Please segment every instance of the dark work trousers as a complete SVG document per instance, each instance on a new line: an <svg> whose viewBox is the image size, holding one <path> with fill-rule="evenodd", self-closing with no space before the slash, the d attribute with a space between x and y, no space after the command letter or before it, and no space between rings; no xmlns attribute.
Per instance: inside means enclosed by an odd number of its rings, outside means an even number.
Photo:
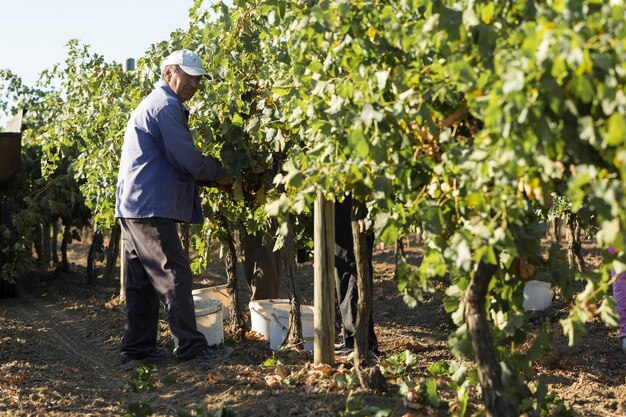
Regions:
<svg viewBox="0 0 626 417"><path fill-rule="evenodd" d="M143 357L156 346L159 309L159 301L164 304L168 323L173 334L178 340L177 357L183 359L193 357L207 345L204 335L197 330L193 300L191 292L193 280L192 273L177 232L176 222L170 219L156 218L144 219L120 219L127 261L126 294L126 310L125 331L121 346L121 350L130 356L139 359Z"/></svg>
<svg viewBox="0 0 626 417"><path fill-rule="evenodd" d="M274 252L273 250L274 240L269 238L265 245L263 239L263 232L259 232L255 235L250 235L243 228L236 234L235 238L239 251L238 255L242 263L244 274L251 292L251 300L272 299L279 299L281 264L281 260L280 251Z"/></svg>
<svg viewBox="0 0 626 417"><path fill-rule="evenodd" d="M356 329L358 295L357 278L357 273L351 224L351 199L348 195L342 202L335 202L335 280L337 299L342 321L344 336L344 344L348 347L354 347L354 336ZM374 321L370 313L368 335L368 345L370 350L377 349L378 344L374 329ZM367 235L367 250L370 255L370 271L373 275L373 266L371 262L371 256L373 252L374 236L370 231Z"/></svg>

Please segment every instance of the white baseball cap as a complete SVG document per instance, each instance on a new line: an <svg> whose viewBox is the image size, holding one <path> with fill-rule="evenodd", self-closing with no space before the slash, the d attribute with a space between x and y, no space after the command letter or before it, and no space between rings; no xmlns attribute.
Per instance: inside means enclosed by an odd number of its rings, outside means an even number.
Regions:
<svg viewBox="0 0 626 417"><path fill-rule="evenodd" d="M203 68L202 63L198 56L195 52L186 49L182 49L174 52L165 58L161 65L162 72L166 66L173 65L177 65L187 74L193 76L204 76L209 77L207 71Z"/></svg>

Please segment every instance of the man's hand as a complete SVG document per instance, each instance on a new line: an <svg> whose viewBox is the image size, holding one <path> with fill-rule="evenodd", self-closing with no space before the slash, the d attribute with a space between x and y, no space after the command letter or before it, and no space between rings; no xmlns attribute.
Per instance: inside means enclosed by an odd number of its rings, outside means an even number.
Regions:
<svg viewBox="0 0 626 417"><path fill-rule="evenodd" d="M225 176L216 179L217 188L221 191L224 192L230 192L232 189L232 182L229 177Z"/></svg>

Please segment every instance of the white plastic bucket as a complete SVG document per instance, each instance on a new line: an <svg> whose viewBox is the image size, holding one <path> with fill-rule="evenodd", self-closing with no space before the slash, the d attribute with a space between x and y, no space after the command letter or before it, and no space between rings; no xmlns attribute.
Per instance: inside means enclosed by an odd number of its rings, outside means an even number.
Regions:
<svg viewBox="0 0 626 417"><path fill-rule="evenodd" d="M224 338L222 314L222 306L220 301L209 299L203 299L199 307L195 307L195 312L197 329L204 335L208 345L210 346L219 345L224 342ZM177 349L178 346L178 341L177 337L174 337L174 344Z"/></svg>
<svg viewBox="0 0 626 417"><path fill-rule="evenodd" d="M273 350L278 350L287 336L289 327L289 304L286 310L278 309L272 315L270 341L270 348ZM313 351L313 306L303 305L301 307L302 334L304 341L304 349L308 351Z"/></svg>
<svg viewBox="0 0 626 417"><path fill-rule="evenodd" d="M553 294L550 283L536 280L529 280L525 285L523 295L524 298L522 306L524 310L543 310L552 304Z"/></svg>
<svg viewBox="0 0 626 417"><path fill-rule="evenodd" d="M264 300L254 300L249 302L249 307L251 318L251 327L253 331L262 335L269 340L270 339L272 315L278 310L289 310L290 300L288 299L266 299Z"/></svg>
<svg viewBox="0 0 626 417"><path fill-rule="evenodd" d="M207 308L206 300L217 300L221 302L222 308L222 320L227 320L230 316L230 298L227 291L227 283L222 285L214 286L192 290L192 294L194 302L194 307L197 309Z"/></svg>

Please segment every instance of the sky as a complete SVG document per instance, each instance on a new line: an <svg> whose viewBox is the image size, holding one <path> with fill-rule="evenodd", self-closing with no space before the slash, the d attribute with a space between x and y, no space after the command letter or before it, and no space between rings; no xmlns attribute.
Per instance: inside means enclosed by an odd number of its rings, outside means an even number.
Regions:
<svg viewBox="0 0 626 417"><path fill-rule="evenodd" d="M177 29L187 29L189 21L188 11L193 4L192 0L0 0L0 13L2 20L0 27L0 68L9 69L21 78L24 84L33 86L40 73L58 63L64 62L67 55L66 45L70 39L78 39L81 43L90 45L90 51L104 56L106 61L123 63L127 58L140 58L152 43L168 39L170 34Z"/></svg>

